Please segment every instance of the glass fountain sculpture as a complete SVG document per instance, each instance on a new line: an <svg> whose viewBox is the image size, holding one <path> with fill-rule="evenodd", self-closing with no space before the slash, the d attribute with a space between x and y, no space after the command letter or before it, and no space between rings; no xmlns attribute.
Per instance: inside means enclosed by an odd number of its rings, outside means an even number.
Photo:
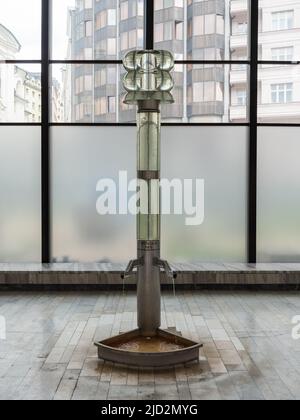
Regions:
<svg viewBox="0 0 300 420"><path fill-rule="evenodd" d="M97 343L99 357L110 361L143 367L169 366L194 360L198 360L200 344L160 329L161 323L161 294L160 275L163 270L171 279L176 277L167 261L160 259L160 226L161 222L160 207L160 160L161 124L160 107L162 103L170 104L174 102L171 92L174 85L171 73L175 63L172 54L167 51L142 50L129 52L122 63L127 72L124 77L123 84L127 93L123 103L137 106L137 169L139 204L139 210L137 218L137 259L131 261L122 277L125 278L132 275L137 271L137 307L138 329Z"/></svg>

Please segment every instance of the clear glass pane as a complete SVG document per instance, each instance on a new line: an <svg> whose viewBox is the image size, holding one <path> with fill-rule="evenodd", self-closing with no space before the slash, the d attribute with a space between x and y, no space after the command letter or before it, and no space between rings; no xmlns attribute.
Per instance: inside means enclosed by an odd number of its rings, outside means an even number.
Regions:
<svg viewBox="0 0 300 420"><path fill-rule="evenodd" d="M124 105L120 108L119 104L124 95L120 92L121 82L117 83L120 78L120 65L93 65L89 64L81 65L69 65L52 65L52 85L53 89L52 100L52 122L93 123L91 122L108 123L121 122L129 117L133 120L135 119L135 110L133 107L131 114L127 115L128 106Z"/></svg>
<svg viewBox="0 0 300 420"><path fill-rule="evenodd" d="M258 118L259 122L270 123L300 123L300 65L279 65L275 66L265 65L261 65L259 69L258 80Z"/></svg>
<svg viewBox="0 0 300 420"><path fill-rule="evenodd" d="M101 194L96 189L99 180L108 179L116 181L118 186L119 171L128 171L128 181L136 177L136 131L134 127L52 127L52 225L53 229L52 234L53 257L58 261L121 261L125 262L136 255L136 218L132 215L100 215L96 210L97 201ZM124 204L124 198L117 198L117 204Z"/></svg>
<svg viewBox="0 0 300 420"><path fill-rule="evenodd" d="M186 59L203 60L227 60L231 59L240 60L248 60L248 17L249 13L248 0L213 1L209 2L194 0L155 0L155 47L161 49L167 49L173 52L176 58L180 60Z"/></svg>
<svg viewBox="0 0 300 420"><path fill-rule="evenodd" d="M265 0L260 0L259 3L260 10L259 41L259 58L263 60L271 61L287 61L300 60L300 5L299 0L285 0L282 2L272 2Z"/></svg>
<svg viewBox="0 0 300 420"><path fill-rule="evenodd" d="M260 127L258 133L258 247L258 260L261 262L299 262L300 256L300 196L299 192L300 186L300 167L299 163L300 147L300 128L286 127Z"/></svg>
<svg viewBox="0 0 300 420"><path fill-rule="evenodd" d="M162 127L162 177L169 180L178 179L182 182L189 179L193 181L193 206L197 203L197 211L189 212L194 216L198 215L201 222L201 207L203 203L201 190L196 198L196 179L204 180L204 222L197 226L198 218L194 218L195 226L186 226L189 210L183 215L174 214L162 217L162 255L172 261L196 261L213 262L217 261L246 262L246 230L247 222L246 218L247 198L247 145L248 129L244 127Z"/></svg>
<svg viewBox="0 0 300 420"><path fill-rule="evenodd" d="M248 121L248 65L223 65L176 65L172 73L175 85L172 91L175 101L172 105L162 104L162 121L167 122L215 122L219 123L238 122L243 123ZM125 92L123 87L122 80L125 71L122 65L93 65L87 64L83 65L52 65L53 84L52 107L52 122L95 122L106 123L119 122L123 123L136 121L136 107L131 105L124 105L123 100Z"/></svg>
<svg viewBox="0 0 300 420"><path fill-rule="evenodd" d="M53 59L75 59L79 60L104 59L118 59L123 57L125 53L129 50L143 47L143 1L139 0L114 0L110 1L88 0L52 0L53 10L53 24L52 55Z"/></svg>
<svg viewBox="0 0 300 420"><path fill-rule="evenodd" d="M40 203L41 198L40 149L40 127L6 127L2 126L0 129L0 193L1 197L0 204L0 232L1 236L0 247L0 260L2 263L9 262L39 262L41 250L41 231L40 227L41 221Z"/></svg>
<svg viewBox="0 0 300 420"><path fill-rule="evenodd" d="M188 122L212 122L225 123L232 122L239 123L248 122L248 65L223 65L191 65L187 66L187 106L186 110L187 114L184 118ZM180 105L180 99L176 102Z"/></svg>
<svg viewBox="0 0 300 420"><path fill-rule="evenodd" d="M0 60L7 60L24 59L28 60L39 59L41 58L41 0L0 0Z"/></svg>
<svg viewBox="0 0 300 420"><path fill-rule="evenodd" d="M0 122L20 122L37 123L41 121L41 80L40 65L30 65L20 64L16 65L10 64L0 64Z"/></svg>

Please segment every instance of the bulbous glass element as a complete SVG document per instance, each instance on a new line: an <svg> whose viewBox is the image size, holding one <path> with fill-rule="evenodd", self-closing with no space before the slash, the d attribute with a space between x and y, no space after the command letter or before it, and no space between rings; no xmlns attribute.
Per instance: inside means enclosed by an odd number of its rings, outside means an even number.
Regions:
<svg viewBox="0 0 300 420"><path fill-rule="evenodd" d="M170 72L174 66L174 60L172 54L167 51L148 51L132 51L128 53L124 59L124 66L128 73L124 76L123 81L124 88L128 93L125 98L125 103L130 104L136 104L138 101L155 99L155 100L166 103L174 103L173 98L170 92L174 85L174 83Z"/></svg>
<svg viewBox="0 0 300 420"><path fill-rule="evenodd" d="M131 70L143 69L148 71L152 70L157 69L168 71L172 70L174 66L174 60L173 56L169 51L159 50L142 50L138 51L131 51L124 57L123 64L126 70L130 71Z"/></svg>

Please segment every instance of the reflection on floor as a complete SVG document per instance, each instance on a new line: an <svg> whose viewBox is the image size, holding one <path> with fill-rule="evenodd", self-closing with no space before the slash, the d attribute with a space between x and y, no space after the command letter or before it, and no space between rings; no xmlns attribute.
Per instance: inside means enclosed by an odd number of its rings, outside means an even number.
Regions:
<svg viewBox="0 0 300 420"><path fill-rule="evenodd" d="M300 399L300 340L292 339L292 318L300 314L300 295L296 292L191 292L178 292L177 297L168 292L163 295L163 328L175 328L189 338L205 342L199 363L167 370L151 370L141 371L122 367L98 361L93 341L103 339L115 334L129 330L136 326L135 293L119 293L41 292L37 293L0 292L0 317L2 328L0 336L0 399L173 399ZM4 321L6 321L6 339L4 339Z"/></svg>

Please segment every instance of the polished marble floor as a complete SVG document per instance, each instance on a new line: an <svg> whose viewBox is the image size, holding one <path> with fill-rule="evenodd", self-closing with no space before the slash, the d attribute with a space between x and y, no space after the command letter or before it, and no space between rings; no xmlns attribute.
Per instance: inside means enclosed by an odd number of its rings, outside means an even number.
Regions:
<svg viewBox="0 0 300 420"><path fill-rule="evenodd" d="M292 318L300 314L300 292L271 292L179 291L175 297L170 293L163 294L163 311L162 318L163 328L175 328L186 336L204 343L199 362L188 366L179 366L170 370L146 370L128 369L98 360L93 341L134 328L136 324L135 293L110 292L0 292L0 373L0 399L121 399L173 400L230 399L300 399L300 340L292 339ZM6 322L6 338L4 339L4 326Z"/></svg>

